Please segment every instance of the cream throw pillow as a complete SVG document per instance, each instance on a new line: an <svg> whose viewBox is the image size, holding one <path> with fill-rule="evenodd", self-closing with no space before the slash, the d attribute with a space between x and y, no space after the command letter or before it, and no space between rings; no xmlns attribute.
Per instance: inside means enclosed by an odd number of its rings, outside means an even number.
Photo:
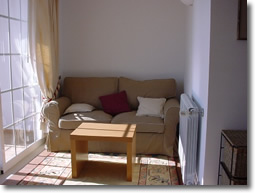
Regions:
<svg viewBox="0 0 255 193"><path fill-rule="evenodd" d="M90 112L94 110L96 108L91 105L83 103L75 103L68 107L64 113L65 114L71 113L75 113Z"/></svg>
<svg viewBox="0 0 255 193"><path fill-rule="evenodd" d="M164 98L145 98L137 96L139 97L137 97L139 104L138 109L136 115L139 116L150 116L159 117L163 118L164 117L163 112L163 108L166 101L166 99Z"/></svg>

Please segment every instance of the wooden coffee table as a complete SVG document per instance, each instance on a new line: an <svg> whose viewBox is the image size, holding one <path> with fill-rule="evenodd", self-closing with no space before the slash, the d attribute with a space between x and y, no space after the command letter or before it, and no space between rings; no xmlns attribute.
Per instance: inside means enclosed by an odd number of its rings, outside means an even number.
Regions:
<svg viewBox="0 0 255 193"><path fill-rule="evenodd" d="M71 146L71 150L72 172L72 177L77 178L83 167L85 163L88 159L88 141L106 141L119 142L123 142L127 144L127 180L132 182L133 164L135 163L136 151L136 124L113 124L91 123L83 123L70 134Z"/></svg>

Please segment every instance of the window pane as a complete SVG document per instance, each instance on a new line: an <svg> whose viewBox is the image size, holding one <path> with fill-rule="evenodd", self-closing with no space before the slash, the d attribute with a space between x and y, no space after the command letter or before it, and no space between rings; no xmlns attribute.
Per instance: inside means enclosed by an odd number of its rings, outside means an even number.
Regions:
<svg viewBox="0 0 255 193"><path fill-rule="evenodd" d="M5 127L13 123L12 112L12 96L11 92L5 92L7 93L2 93L1 96L2 115L3 121L3 127Z"/></svg>
<svg viewBox="0 0 255 193"><path fill-rule="evenodd" d="M37 113L41 111L41 94L39 86L33 86L35 87L30 87L24 88L25 93L24 93L25 117L29 116L35 113Z"/></svg>
<svg viewBox="0 0 255 193"><path fill-rule="evenodd" d="M29 63L28 58L27 56L23 56L23 76L24 86L32 85L33 83L33 77L34 73L32 67L32 65L33 64Z"/></svg>
<svg viewBox="0 0 255 193"><path fill-rule="evenodd" d="M11 60L12 68L12 80L13 88L18 88L22 86L22 65L21 58L22 57L14 55L16 56L11 56L12 62Z"/></svg>
<svg viewBox="0 0 255 193"><path fill-rule="evenodd" d="M14 132L13 127L8 127L10 128L7 128L3 130L4 134L4 139L5 155L6 161L7 161L14 157L15 155L14 137Z"/></svg>
<svg viewBox="0 0 255 193"><path fill-rule="evenodd" d="M21 26L20 28L21 23L20 21L12 20L10 20L10 29L11 45L11 53L20 53L21 51Z"/></svg>
<svg viewBox="0 0 255 193"><path fill-rule="evenodd" d="M34 132L36 124L36 122L35 124L36 119L35 116L31 117L27 119L26 119L25 123L26 127L26 142L27 146L28 146L34 142L35 140L34 138L35 134Z"/></svg>
<svg viewBox="0 0 255 193"><path fill-rule="evenodd" d="M9 53L9 30L8 19L4 18L1 18L0 16L0 53Z"/></svg>
<svg viewBox="0 0 255 193"><path fill-rule="evenodd" d="M10 57L8 56L0 56L0 85L1 91L3 91L11 89L11 85L10 70Z"/></svg>
<svg viewBox="0 0 255 193"><path fill-rule="evenodd" d="M7 0L0 0L0 6L1 4L0 9L0 15L3 15L8 16L8 4Z"/></svg>
<svg viewBox="0 0 255 193"><path fill-rule="evenodd" d="M24 126L24 122L23 121L16 124L15 125L15 139L16 149L16 153L18 154L23 151L26 147L25 146L25 135Z"/></svg>
<svg viewBox="0 0 255 193"><path fill-rule="evenodd" d="M33 96L33 99L35 103L35 111L37 112L41 112L41 105L42 107L41 102L41 93L40 88L38 85L34 87L35 92L35 96Z"/></svg>
<svg viewBox="0 0 255 193"><path fill-rule="evenodd" d="M11 17L15 18L20 19L20 0L9 0L10 13L10 17Z"/></svg>
<svg viewBox="0 0 255 193"><path fill-rule="evenodd" d="M41 121L40 123L40 113L38 113L35 117L35 125L34 130L36 139L34 140L38 140L42 138Z"/></svg>
<svg viewBox="0 0 255 193"><path fill-rule="evenodd" d="M28 48L27 50L28 42L28 29L27 29L28 27L27 22L22 22L22 26L21 37L22 53L23 55L27 55L27 52Z"/></svg>
<svg viewBox="0 0 255 193"><path fill-rule="evenodd" d="M42 133L40 129L40 113L42 101L37 79L37 75L33 70L28 57L28 26L27 22L28 18L28 0L0 0L0 91L1 107L0 112L3 128L5 155L5 163L12 159L36 141L42 138Z"/></svg>
<svg viewBox="0 0 255 193"><path fill-rule="evenodd" d="M20 89L13 91L13 95L14 111L14 122L16 122L22 120L24 118L23 107L23 89Z"/></svg>
<svg viewBox="0 0 255 193"><path fill-rule="evenodd" d="M21 0L21 19L27 21L28 15L28 0Z"/></svg>
<svg viewBox="0 0 255 193"><path fill-rule="evenodd" d="M24 103L25 109L25 117L32 115L34 112L35 114L35 104L33 98L33 97L35 94L33 88L29 87L25 88L24 89L24 101L25 105Z"/></svg>

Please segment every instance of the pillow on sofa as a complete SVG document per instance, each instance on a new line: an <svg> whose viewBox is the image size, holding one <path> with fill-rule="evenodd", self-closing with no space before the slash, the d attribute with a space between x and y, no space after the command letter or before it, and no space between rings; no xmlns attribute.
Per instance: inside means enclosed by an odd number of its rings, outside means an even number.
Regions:
<svg viewBox="0 0 255 193"><path fill-rule="evenodd" d="M123 112L127 112L131 111L131 110L128 103L126 91L123 91L118 93L102 96L98 98L100 99L104 112L105 112L109 114L113 115L113 116Z"/></svg>
<svg viewBox="0 0 255 193"><path fill-rule="evenodd" d="M74 104L73 104L66 109L64 113L64 114L73 113L80 112L78 113L86 112L90 112L94 110L96 108L91 105L83 103L76 103Z"/></svg>
<svg viewBox="0 0 255 193"><path fill-rule="evenodd" d="M139 97L137 97L139 104L138 109L136 115L137 116L150 116L159 117L163 118L163 108L166 101L166 99L164 98L145 98L137 96Z"/></svg>

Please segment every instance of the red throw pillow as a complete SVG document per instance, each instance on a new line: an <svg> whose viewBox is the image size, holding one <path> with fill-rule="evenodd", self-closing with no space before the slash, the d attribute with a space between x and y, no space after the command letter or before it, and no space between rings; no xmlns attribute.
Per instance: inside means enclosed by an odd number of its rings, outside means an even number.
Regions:
<svg viewBox="0 0 255 193"><path fill-rule="evenodd" d="M104 111L105 112L110 114L113 115L113 116L123 112L127 112L131 111L131 110L128 103L126 91L122 91L122 92L117 93L104 96L99 97L100 100Z"/></svg>

